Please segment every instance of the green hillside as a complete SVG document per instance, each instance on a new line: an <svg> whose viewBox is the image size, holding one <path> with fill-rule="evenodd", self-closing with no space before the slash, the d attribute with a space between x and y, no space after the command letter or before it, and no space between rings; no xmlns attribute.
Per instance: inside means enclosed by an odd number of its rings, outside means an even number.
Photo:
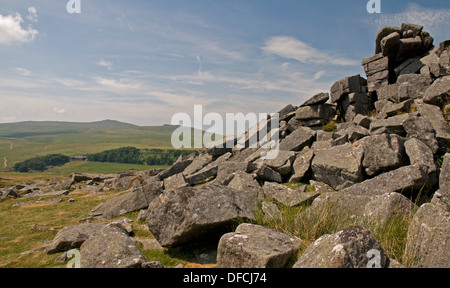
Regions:
<svg viewBox="0 0 450 288"><path fill-rule="evenodd" d="M178 127L169 125L161 126L153 126L143 127L111 120L87 123L57 122L23 122L7 124L0 124L0 172L10 171L14 164L36 156L42 156L50 154L62 154L70 157L80 155L84 153L91 154L127 146L132 146L140 149L149 148L163 148L168 149L172 148L171 141L171 136L173 132Z"/></svg>

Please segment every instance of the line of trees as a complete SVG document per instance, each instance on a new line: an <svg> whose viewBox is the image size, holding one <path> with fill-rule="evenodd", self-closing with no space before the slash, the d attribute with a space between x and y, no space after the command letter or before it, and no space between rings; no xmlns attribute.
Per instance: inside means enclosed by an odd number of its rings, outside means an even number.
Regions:
<svg viewBox="0 0 450 288"><path fill-rule="evenodd" d="M41 172L47 170L51 166L61 166L69 162L70 162L70 157L60 154L51 154L51 155L35 157L16 164L13 166L13 170L18 172L41 171Z"/></svg>
<svg viewBox="0 0 450 288"><path fill-rule="evenodd" d="M88 155L88 161L101 162L119 163L134 164L149 165L168 166L172 165L179 157L181 155L185 156L194 152L198 152L195 150L186 150L164 149L140 149L133 147L123 147L117 149L109 150L94 154Z"/></svg>

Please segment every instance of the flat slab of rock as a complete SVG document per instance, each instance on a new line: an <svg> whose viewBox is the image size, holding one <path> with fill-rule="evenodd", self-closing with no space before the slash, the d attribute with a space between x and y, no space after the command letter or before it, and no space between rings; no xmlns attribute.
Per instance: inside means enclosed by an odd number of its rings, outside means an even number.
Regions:
<svg viewBox="0 0 450 288"><path fill-rule="evenodd" d="M324 104L328 101L330 97L329 93L319 93L312 97L308 100L303 103L300 107L316 105L320 104Z"/></svg>
<svg viewBox="0 0 450 288"><path fill-rule="evenodd" d="M406 134L403 124L410 116L409 114L400 114L402 115L398 115L385 119L381 119L372 121L370 125L370 131L371 135L386 134L396 134L402 136Z"/></svg>
<svg viewBox="0 0 450 288"><path fill-rule="evenodd" d="M80 248L81 268L141 268L143 264L147 262L145 258L133 239L128 235L126 230L119 224L115 223L112 223L107 225L103 228L94 236L85 241Z"/></svg>
<svg viewBox="0 0 450 288"><path fill-rule="evenodd" d="M427 183L429 179L426 168L418 165L409 165L379 175L375 177L342 190L339 192L346 193L364 195L377 195L386 193L388 191L406 194L420 191Z"/></svg>
<svg viewBox="0 0 450 288"><path fill-rule="evenodd" d="M289 259L300 247L301 241L290 236L272 229L252 224L242 224L237 227L235 232L223 235L219 243L218 248L217 263L219 267L224 268L283 268Z"/></svg>
<svg viewBox="0 0 450 288"><path fill-rule="evenodd" d="M229 187L217 185L204 185L199 187L186 187L167 191L150 203L148 208L147 221L148 227L160 244L164 247L171 247L217 241L225 233L230 232L233 226L238 220L247 219L255 219L254 213L259 201L257 192L252 190L245 191L233 189Z"/></svg>
<svg viewBox="0 0 450 288"><path fill-rule="evenodd" d="M331 186L333 189L338 190L348 187L363 180L363 174L362 163L364 152L361 147L354 147L348 143L347 144L333 147L329 149L325 149L316 151L314 159L313 158L311 166L313 173L313 179L323 182Z"/></svg>
<svg viewBox="0 0 450 288"><path fill-rule="evenodd" d="M183 173L178 173L163 180L164 185L164 189L166 190L189 186L189 184L186 180L185 175L184 177Z"/></svg>
<svg viewBox="0 0 450 288"><path fill-rule="evenodd" d="M280 146L279 149L281 150L292 151L301 151L304 147L309 146L311 145L315 138L316 133L311 129L306 127L300 127L293 132L280 142Z"/></svg>
<svg viewBox="0 0 450 288"><path fill-rule="evenodd" d="M266 182L263 187L264 191L266 197L273 199L281 203L286 206L291 207L306 204L311 202L320 195L317 193L305 193L304 191L294 190L284 185L278 184L279 183Z"/></svg>
<svg viewBox="0 0 450 288"><path fill-rule="evenodd" d="M94 208L94 209L90 211L90 215L95 216L100 216L103 218L111 218L125 214L129 212L137 211L148 207L149 203L163 192L161 188L160 182L153 182L134 189L131 191L118 196L101 203Z"/></svg>
<svg viewBox="0 0 450 288"><path fill-rule="evenodd" d="M53 254L63 252L80 247L85 241L91 237L96 235L107 224L101 223L85 223L78 225L72 226L68 226L59 231L52 242L47 248L47 254Z"/></svg>
<svg viewBox="0 0 450 288"><path fill-rule="evenodd" d="M359 226L353 226L332 235L325 235L321 237L308 247L292 268L383 268L389 267L389 259L384 250L369 230Z"/></svg>

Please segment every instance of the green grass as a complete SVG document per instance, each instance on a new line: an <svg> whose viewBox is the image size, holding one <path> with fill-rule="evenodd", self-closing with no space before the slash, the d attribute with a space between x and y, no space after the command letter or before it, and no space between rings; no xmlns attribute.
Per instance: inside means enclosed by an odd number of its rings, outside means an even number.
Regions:
<svg viewBox="0 0 450 288"><path fill-rule="evenodd" d="M38 156L43 156L51 154L61 154L72 157L85 153L92 154L128 146L132 146L140 149L151 148L172 149L171 138L172 134L177 128L173 126L155 126L143 127L122 123L111 122L83 123L55 122L21 122L23 123L0 124L0 171L9 171L14 164ZM8 160L6 169L3 164L3 156Z"/></svg>
<svg viewBox="0 0 450 288"><path fill-rule="evenodd" d="M330 121L330 122L323 126L322 130L326 132L335 132L337 128L336 122L334 121Z"/></svg>
<svg viewBox="0 0 450 288"><path fill-rule="evenodd" d="M391 219L382 227L376 222L368 223L364 220L360 218L351 217L350 213L334 208L337 206L330 204L326 208L312 210L307 208L311 206L288 207L281 204L277 203L279 209L282 215L281 219L275 220L267 220L260 209L256 214L256 224L268 227L279 231L300 239L302 243L298 253L298 257L304 252L306 248L323 235L336 233L353 225L359 225L369 229L385 250L390 259L394 259L406 266L408 265L408 259L405 259L404 254L406 245L407 231L413 215L404 215L398 214Z"/></svg>
<svg viewBox="0 0 450 288"><path fill-rule="evenodd" d="M108 198L114 196L114 193L109 192L91 196L85 193L70 194L66 196L58 197L63 199L62 203L54 204L41 204L22 206L11 206L17 202L29 202L36 201L36 199L6 199L0 202L0 267L23 268L64 267L64 264L55 264L54 261L59 255L49 255L42 251L23 255L21 253L37 248L45 246L45 242L52 241L58 230L70 225L77 225L79 219L89 216L88 212L98 204ZM43 227L54 228L54 231L48 231L30 230L36 224ZM68 202L68 198L74 198L76 202Z"/></svg>

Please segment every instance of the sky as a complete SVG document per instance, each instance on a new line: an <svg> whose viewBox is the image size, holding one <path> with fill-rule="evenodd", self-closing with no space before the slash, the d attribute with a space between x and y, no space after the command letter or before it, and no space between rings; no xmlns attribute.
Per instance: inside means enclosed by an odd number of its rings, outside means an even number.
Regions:
<svg viewBox="0 0 450 288"><path fill-rule="evenodd" d="M365 76L360 61L374 54L376 33L383 25L400 26L403 21L422 25L435 39L435 44L450 38L450 0L381 1L381 13L367 13L367 0L326 1L322 0L220 0L80 0L80 13L68 13L67 7L68 0L0 0L0 123L24 121L58 121L87 122L111 119L143 126L170 124L173 114L182 113L193 114L194 105L203 105L203 113L275 113L288 104L299 105L317 93L328 92L333 83L342 78L358 74Z"/></svg>

